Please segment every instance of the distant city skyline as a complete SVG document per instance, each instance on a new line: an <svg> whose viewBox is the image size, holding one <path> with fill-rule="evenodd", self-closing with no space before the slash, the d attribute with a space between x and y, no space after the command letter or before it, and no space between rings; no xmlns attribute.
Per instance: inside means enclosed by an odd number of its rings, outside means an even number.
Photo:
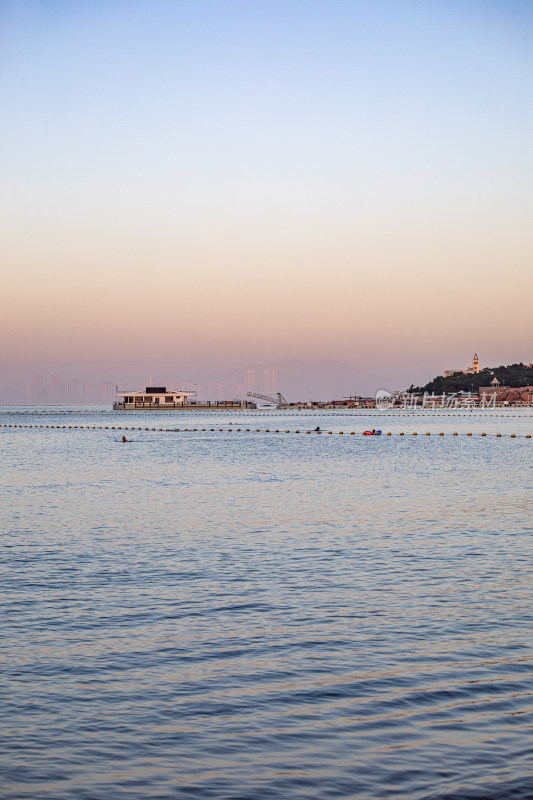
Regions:
<svg viewBox="0 0 533 800"><path fill-rule="evenodd" d="M26 386L25 397L14 397L12 401L38 405L57 404L63 405L90 404L111 404L119 391L129 389L135 390L156 385L153 376L149 376L143 384L138 386L120 386L110 381L88 383L77 378L68 377L64 378L57 372L49 376L38 372ZM243 382L226 381L200 381L194 382L186 380L164 382L165 387L172 390L184 389L195 392L200 400L218 400L245 399L247 392L258 392L271 395L277 391L277 370L263 370L261 383L257 381L255 370L245 370Z"/></svg>
<svg viewBox="0 0 533 800"><path fill-rule="evenodd" d="M347 365L331 361L312 366L299 362L290 362L280 365L281 375L274 369L248 368L242 371L242 380L196 380L187 377L169 380L160 375L157 379L152 375L129 381L88 381L78 377L62 376L58 373L36 373L25 385L8 396L0 396L0 403L25 403L34 405L47 404L75 405L112 404L117 390L136 390L155 385L163 385L172 390L184 390L196 392L198 399L215 401L219 400L246 399L248 392L273 395L279 390L291 401L332 400L354 395L374 397L379 388L395 391L405 390L413 383L412 379L400 385L385 380L380 387L365 391L351 373ZM486 362L481 358L479 364L480 369L515 363L531 364L533 359L512 359L502 362ZM427 373L421 384L449 371L438 368ZM473 368L465 368L464 372L474 372Z"/></svg>
<svg viewBox="0 0 533 800"><path fill-rule="evenodd" d="M115 397L115 384L109 381L104 381L96 383L85 383L76 378L66 378L64 381L57 372L48 377L39 373L34 375L32 381L27 384L25 399L19 398L18 401L38 405L69 405L86 404L91 405L112 403Z"/></svg>

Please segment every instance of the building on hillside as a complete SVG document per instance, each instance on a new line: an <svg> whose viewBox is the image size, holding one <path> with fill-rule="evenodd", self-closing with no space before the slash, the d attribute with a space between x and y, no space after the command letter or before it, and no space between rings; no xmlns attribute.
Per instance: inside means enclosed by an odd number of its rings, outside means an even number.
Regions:
<svg viewBox="0 0 533 800"><path fill-rule="evenodd" d="M455 374L478 374L480 371L479 363L479 359L477 353L475 353L473 358L472 367L467 368L462 370L458 369L444 370L444 377L448 377Z"/></svg>

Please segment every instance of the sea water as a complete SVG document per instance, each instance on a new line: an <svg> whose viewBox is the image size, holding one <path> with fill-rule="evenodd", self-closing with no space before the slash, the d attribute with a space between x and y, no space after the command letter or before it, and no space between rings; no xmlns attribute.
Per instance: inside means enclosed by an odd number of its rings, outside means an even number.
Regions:
<svg viewBox="0 0 533 800"><path fill-rule="evenodd" d="M305 798L401 798L533 798L532 481L533 409L450 412L142 412L18 408L0 412L2 514L1 607L2 713L0 717L3 800L120 800L128 798L212 798L234 800ZM369 427L383 430L381 437L360 436ZM319 425L324 433L305 433Z"/></svg>

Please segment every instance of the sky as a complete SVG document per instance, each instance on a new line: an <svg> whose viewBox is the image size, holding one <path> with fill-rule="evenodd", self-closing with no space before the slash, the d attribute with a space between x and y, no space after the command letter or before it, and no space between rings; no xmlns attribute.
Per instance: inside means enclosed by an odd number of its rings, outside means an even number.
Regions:
<svg viewBox="0 0 533 800"><path fill-rule="evenodd" d="M4 0L0 5L0 257L2 261L0 403L21 399L34 372L142 387L150 374L159 383L235 380L249 367L295 369L290 399L297 399L299 368L323 399L423 383L446 369L468 367L476 350L483 366L533 361L532 308L533 288L533 6L530 0L116 0L75 3L65 0Z"/></svg>

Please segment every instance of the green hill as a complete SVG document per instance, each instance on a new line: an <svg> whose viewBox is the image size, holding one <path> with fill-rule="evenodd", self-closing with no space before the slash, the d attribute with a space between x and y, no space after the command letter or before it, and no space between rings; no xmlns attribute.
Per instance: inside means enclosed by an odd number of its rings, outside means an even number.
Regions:
<svg viewBox="0 0 533 800"><path fill-rule="evenodd" d="M457 373L447 377L437 376L424 386L416 387L412 385L408 391L420 393L425 392L439 394L449 394L461 391L470 391L476 393L480 387L489 387L493 379L497 378L502 386L519 387L533 385L533 367L523 364L513 364L511 365L485 368L476 374L467 374Z"/></svg>

